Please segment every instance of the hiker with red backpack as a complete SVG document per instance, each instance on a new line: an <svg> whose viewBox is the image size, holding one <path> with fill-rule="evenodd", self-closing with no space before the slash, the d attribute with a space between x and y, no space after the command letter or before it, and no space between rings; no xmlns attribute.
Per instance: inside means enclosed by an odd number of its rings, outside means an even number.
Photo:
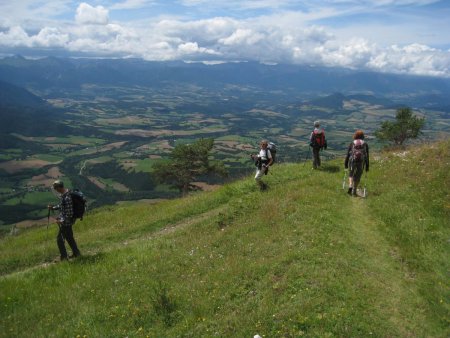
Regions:
<svg viewBox="0 0 450 338"><path fill-rule="evenodd" d="M51 204L47 205L49 210L59 210L59 214L56 220L59 227L59 231L57 237L57 243L60 254L60 260L63 261L69 259L64 242L67 241L72 251L72 259L81 255L74 237L72 227L76 221L77 218L82 218L85 208L85 201L83 195L77 190L72 191L64 187L64 183L60 180L56 180L52 186L53 190L58 194L61 203L55 206ZM82 198L83 202L77 202ZM83 210L79 209L83 208Z"/></svg>
<svg viewBox="0 0 450 338"><path fill-rule="evenodd" d="M320 127L320 122L315 120L314 125L314 129L310 136L310 147L312 148L313 156L313 169L317 169L321 165L320 152L323 149L327 150L327 141L326 141L324 129L319 129Z"/></svg>
<svg viewBox="0 0 450 338"><path fill-rule="evenodd" d="M369 149L368 145L364 140L364 134L362 130L357 130L353 136L353 141L349 145L346 158L345 159L345 170L349 169L349 183L348 194L353 196L357 196L357 188L364 170L364 168L367 173L369 170Z"/></svg>

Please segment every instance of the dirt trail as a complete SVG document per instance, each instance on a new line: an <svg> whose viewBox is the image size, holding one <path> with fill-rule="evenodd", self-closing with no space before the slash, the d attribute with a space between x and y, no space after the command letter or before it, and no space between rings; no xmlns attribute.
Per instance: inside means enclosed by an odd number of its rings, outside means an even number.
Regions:
<svg viewBox="0 0 450 338"><path fill-rule="evenodd" d="M360 198L352 198L349 213L349 219L351 223L353 244L361 248L361 252L365 255L365 260L369 263L363 273L370 275L380 294L380 304L373 305L386 307L391 315L389 321L399 328L401 327L405 329L402 336L413 336L412 332L408 332L404 324L407 320L408 315L405 311L405 308L410 309L415 308L415 304L406 304L406 299L412 299L406 293L412 293L419 297L418 292L410 281L410 275L407 268L395 254L395 250L382 235L378 229L380 221L372 217L366 199ZM416 313L416 320L426 320L426 318L421 316Z"/></svg>

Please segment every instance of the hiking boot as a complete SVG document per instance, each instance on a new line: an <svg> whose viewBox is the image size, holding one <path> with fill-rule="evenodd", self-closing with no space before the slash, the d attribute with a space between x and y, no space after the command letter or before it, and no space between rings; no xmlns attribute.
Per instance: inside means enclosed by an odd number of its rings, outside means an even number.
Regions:
<svg viewBox="0 0 450 338"><path fill-rule="evenodd" d="M350 196L352 193L352 188L350 187L347 192Z"/></svg>
<svg viewBox="0 0 450 338"><path fill-rule="evenodd" d="M354 197L357 197L357 190L356 189L352 189L352 193L350 194Z"/></svg>
<svg viewBox="0 0 450 338"><path fill-rule="evenodd" d="M69 259L73 259L81 256L81 254L80 253L76 254L69 255L68 259L69 257Z"/></svg>
<svg viewBox="0 0 450 338"><path fill-rule="evenodd" d="M266 191L268 188L268 186L264 183L260 185L260 191Z"/></svg>

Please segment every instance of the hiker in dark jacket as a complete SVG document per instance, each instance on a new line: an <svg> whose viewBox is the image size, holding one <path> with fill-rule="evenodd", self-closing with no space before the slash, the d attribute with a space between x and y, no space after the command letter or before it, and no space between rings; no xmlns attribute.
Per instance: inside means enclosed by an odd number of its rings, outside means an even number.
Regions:
<svg viewBox="0 0 450 338"><path fill-rule="evenodd" d="M364 134L362 130L357 130L353 136L353 141L348 145L347 155L345 159L345 169L349 169L349 185L348 194L355 196L357 196L357 188L364 170L369 171L369 148L368 144L364 140Z"/></svg>
<svg viewBox="0 0 450 338"><path fill-rule="evenodd" d="M59 215L56 220L59 227L59 231L57 237L57 243L60 253L60 260L67 260L68 256L64 242L67 241L69 245L72 250L72 257L76 257L80 256L80 252L74 239L72 227L76 220L73 216L73 203L71 195L69 189L65 188L63 182L58 180L53 183L52 187L60 196L60 204L55 206L50 204L48 207L49 210L59 210Z"/></svg>
<svg viewBox="0 0 450 338"><path fill-rule="evenodd" d="M325 137L325 133L323 129L319 129L320 127L320 122L315 120L314 125L314 129L310 136L310 140L309 144L312 149L313 157L313 169L317 169L321 164L320 154L320 150L325 149L326 151L327 147L327 142Z"/></svg>

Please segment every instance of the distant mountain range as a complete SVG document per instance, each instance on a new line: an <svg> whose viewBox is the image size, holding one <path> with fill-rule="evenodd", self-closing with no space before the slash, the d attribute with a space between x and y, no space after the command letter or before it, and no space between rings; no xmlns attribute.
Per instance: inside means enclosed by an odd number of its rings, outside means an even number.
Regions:
<svg viewBox="0 0 450 338"><path fill-rule="evenodd" d="M7 107L32 107L36 108L43 107L46 105L45 101L41 98L33 94L29 91L25 89L4 81L0 81L0 107L4 108Z"/></svg>
<svg viewBox="0 0 450 338"><path fill-rule="evenodd" d="M384 96L408 95L420 98L421 103L424 97L433 98L432 103L450 106L450 79L441 78L356 71L339 68L329 68L292 65L267 65L254 62L229 63L210 65L199 63L169 62L150 62L139 59L79 59L50 57L32 60L17 56L0 59L0 79L22 87L43 89L58 88L77 88L84 84L162 87L182 83L187 83L216 89L228 84L251 86L267 90L280 90L300 92L306 95L330 94L338 92L346 95L360 93Z"/></svg>
<svg viewBox="0 0 450 338"><path fill-rule="evenodd" d="M46 101L27 90L7 82L0 81L0 113L1 121L0 126L0 146L4 146L5 138L1 136L2 133L16 132L19 131L25 134L30 133L36 135L46 134L50 131L56 131L61 132L70 130L68 127L56 122L56 118L58 114L58 110L51 106Z"/></svg>

